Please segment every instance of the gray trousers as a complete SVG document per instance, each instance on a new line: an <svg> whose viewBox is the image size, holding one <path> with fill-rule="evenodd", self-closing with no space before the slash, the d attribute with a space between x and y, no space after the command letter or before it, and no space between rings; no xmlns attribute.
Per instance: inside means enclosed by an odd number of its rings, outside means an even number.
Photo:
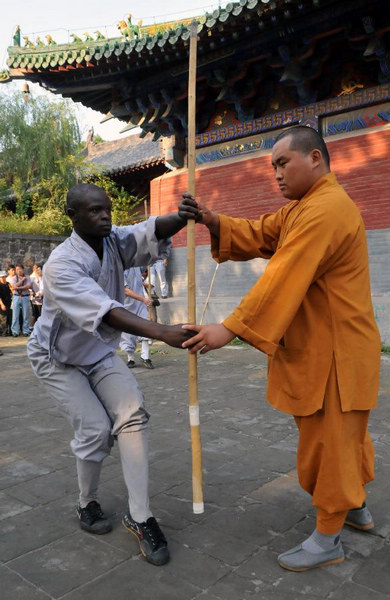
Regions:
<svg viewBox="0 0 390 600"><path fill-rule="evenodd" d="M85 506L90 501L96 499L99 478L102 461L110 452L114 437L118 439L119 448L124 478L128 489L130 512L135 520L144 521L150 516L148 492L148 436L147 427L149 415L144 407L143 396L134 377L121 359L116 354L95 365L86 367L76 367L49 360L47 351L38 344L34 338L30 338L27 348L33 371L56 404L59 410L73 427L74 437L70 446L77 459L77 467L80 492L80 505Z"/></svg>

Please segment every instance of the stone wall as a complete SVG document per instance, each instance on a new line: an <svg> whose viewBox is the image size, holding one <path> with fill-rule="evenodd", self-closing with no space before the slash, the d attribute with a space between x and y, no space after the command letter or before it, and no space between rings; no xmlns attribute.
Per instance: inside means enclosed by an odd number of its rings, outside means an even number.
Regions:
<svg viewBox="0 0 390 600"><path fill-rule="evenodd" d="M0 233L0 264L2 269L7 268L9 264L13 264L22 263L26 268L26 273L30 273L33 264L43 264L47 259L52 250L66 238L60 236L8 234L4 233Z"/></svg>

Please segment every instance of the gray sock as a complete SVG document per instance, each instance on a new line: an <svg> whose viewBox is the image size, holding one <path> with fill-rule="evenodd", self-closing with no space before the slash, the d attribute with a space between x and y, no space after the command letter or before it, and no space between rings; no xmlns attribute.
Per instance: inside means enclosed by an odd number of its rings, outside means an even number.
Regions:
<svg viewBox="0 0 390 600"><path fill-rule="evenodd" d="M78 481L80 493L79 496L79 503L81 508L85 508L89 502L97 500L97 493L101 470L102 466L102 462L97 462L85 460L77 458L76 462L77 466Z"/></svg>
<svg viewBox="0 0 390 600"><path fill-rule="evenodd" d="M145 522L152 514L149 507L148 482L148 429L141 429L143 430L130 432L129 430L125 430L118 434L118 442L124 479L128 490L129 498L129 505L130 513L133 519L138 522Z"/></svg>
<svg viewBox="0 0 390 600"><path fill-rule="evenodd" d="M311 536L302 543L302 548L307 551L313 554L318 554L325 551L329 551L333 549L338 545L340 538L340 531L332 535L323 534L316 529L315 529Z"/></svg>

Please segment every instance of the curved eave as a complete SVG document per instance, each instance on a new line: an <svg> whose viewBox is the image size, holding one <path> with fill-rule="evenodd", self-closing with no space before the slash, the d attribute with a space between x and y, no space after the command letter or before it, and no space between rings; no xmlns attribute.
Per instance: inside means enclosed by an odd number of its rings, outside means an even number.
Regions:
<svg viewBox="0 0 390 600"><path fill-rule="evenodd" d="M106 168L102 165L101 172L107 175L113 176L118 175L123 175L144 170L147 170L160 165L164 165L165 163L164 159L161 158L157 159L153 159L149 161L145 162L140 161L134 164L126 166L119 167L114 169Z"/></svg>
<svg viewBox="0 0 390 600"><path fill-rule="evenodd" d="M11 76L16 78L28 74L50 71L57 71L93 67L101 61L114 60L124 56L136 55L140 56L153 54L154 51L163 52L168 52L178 44L188 45L190 34L189 27L181 24L178 28L156 34L130 40L119 38L79 43L29 48L14 46L8 48L9 57L7 61ZM274 0L270 5L268 0L241 0L237 3L230 3L224 8L216 9L211 13L195 19L198 23L198 34L200 39L207 39L215 29L219 32L220 27L229 26L231 20L240 16L245 16L245 12L256 9L259 17L259 30L261 30L261 15L269 13L283 11L285 0ZM310 8L317 3L317 0L300 0L299 6L303 4ZM298 0L290 0L290 5L298 7ZM289 18L289 12L284 9L285 17Z"/></svg>

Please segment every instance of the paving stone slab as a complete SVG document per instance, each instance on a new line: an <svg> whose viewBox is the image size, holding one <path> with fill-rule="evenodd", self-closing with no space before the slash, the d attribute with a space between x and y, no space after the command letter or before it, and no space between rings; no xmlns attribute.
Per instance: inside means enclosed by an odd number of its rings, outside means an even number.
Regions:
<svg viewBox="0 0 390 600"><path fill-rule="evenodd" d="M180 577L180 571L175 574L166 574L166 567L154 567L139 558L124 562L111 572L103 575L65 596L61 600L166 600L195 600L202 592L202 588L192 584Z"/></svg>
<svg viewBox="0 0 390 600"><path fill-rule="evenodd" d="M385 543L381 549L371 555L370 560L364 562L364 563L354 576L352 580L356 583L374 590L383 594L387 594L390 596L390 543Z"/></svg>
<svg viewBox="0 0 390 600"><path fill-rule="evenodd" d="M5 566L0 565L0 575L1 589L0 594L1 600L49 600L49 596L44 592L28 582L21 577L10 568Z"/></svg>
<svg viewBox="0 0 390 600"><path fill-rule="evenodd" d="M103 536L95 536L87 535L80 531L72 535L63 538L8 563L13 570L53 597L57 598L109 571L129 558L125 553L104 543Z"/></svg>
<svg viewBox="0 0 390 600"><path fill-rule="evenodd" d="M73 516L74 508L74 504L66 506L63 501L53 506L51 504L27 511L10 518L0 521L0 561L6 562L50 543L74 531L79 526Z"/></svg>
<svg viewBox="0 0 390 600"><path fill-rule="evenodd" d="M269 543L276 533L284 532L294 525L296 517L295 511L275 511L274 507L268 505L254 504L247 504L221 510L206 521L214 529L225 529L229 530L231 534L244 542L248 539L255 541L260 546Z"/></svg>
<svg viewBox="0 0 390 600"><path fill-rule="evenodd" d="M53 472L46 473L24 483L7 487L7 494L33 507L39 505L43 505L56 500L60 499L69 494L73 494L76 499L78 495L78 488L76 475L73 465L71 468L63 469Z"/></svg>
<svg viewBox="0 0 390 600"><path fill-rule="evenodd" d="M31 506L23 502L20 502L6 493L0 491L0 521L14 516L27 511L31 510Z"/></svg>
<svg viewBox="0 0 390 600"><path fill-rule="evenodd" d="M229 566L238 566L258 550L258 546L254 540L248 540L244 543L239 539L230 534L230 530L224 529L216 531L210 528L208 524L192 525L181 531L173 533L173 538L185 546L204 553L217 559Z"/></svg>
<svg viewBox="0 0 390 600"><path fill-rule="evenodd" d="M388 600L390 597L390 593L382 594L384 593L377 592L371 588L356 584L352 582L344 582L338 589L333 592L331 596L331 600Z"/></svg>

